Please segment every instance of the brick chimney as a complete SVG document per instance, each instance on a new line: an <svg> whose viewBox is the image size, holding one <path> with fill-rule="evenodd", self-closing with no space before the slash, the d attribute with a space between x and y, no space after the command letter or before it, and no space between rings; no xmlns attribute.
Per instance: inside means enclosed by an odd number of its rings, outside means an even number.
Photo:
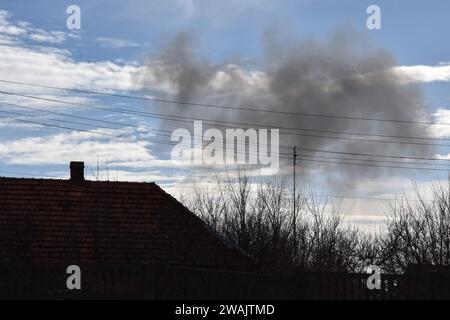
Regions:
<svg viewBox="0 0 450 320"><path fill-rule="evenodd" d="M70 180L74 182L80 182L84 181L84 162L81 162L74 161L70 162Z"/></svg>

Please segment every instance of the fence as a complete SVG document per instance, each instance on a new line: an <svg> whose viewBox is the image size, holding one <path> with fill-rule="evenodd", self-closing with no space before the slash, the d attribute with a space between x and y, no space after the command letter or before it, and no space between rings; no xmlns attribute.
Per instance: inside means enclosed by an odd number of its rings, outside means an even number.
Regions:
<svg viewBox="0 0 450 320"><path fill-rule="evenodd" d="M450 299L450 278L448 273L431 273L411 275L391 275L385 274L381 275L382 284L380 290L368 290L366 284L368 274L300 272L294 275L280 275L219 271L140 264L80 264L81 272L81 290L68 290L66 286L68 264L8 264L0 264L0 298L5 299L255 299L259 300L272 299L358 299L381 300L406 299Z"/></svg>

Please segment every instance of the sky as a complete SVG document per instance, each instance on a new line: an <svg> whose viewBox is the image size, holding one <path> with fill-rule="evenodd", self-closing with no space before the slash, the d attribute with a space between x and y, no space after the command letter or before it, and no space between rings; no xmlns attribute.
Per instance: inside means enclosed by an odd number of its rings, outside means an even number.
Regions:
<svg viewBox="0 0 450 320"><path fill-rule="evenodd" d="M402 119L443 123L420 129L416 135L436 140L424 140L441 145L432 148L371 143L375 146L319 144L323 149L350 150L421 157L450 159L450 150L446 145L450 136L450 100L450 44L448 40L450 3L446 1L358 1L354 0L240 1L201 1L189 0L167 1L48 1L0 0L0 93L0 166L0 176L67 178L69 161L85 161L87 178L132 181L154 181L177 197L191 192L193 183L207 188L216 175L225 176L224 168L189 165L170 159L170 148L151 141L169 138L157 134L160 129L169 131L185 125L132 113L119 113L100 110L105 107L145 112L155 112L248 122L264 119L247 114L228 111L219 115L209 108L191 110L149 101L94 95L2 82L2 80L41 85L147 97L224 104L255 104L264 109L271 109L265 101L276 101L278 110L286 110L280 101L287 102L289 111L296 110L296 102L284 98L296 96L281 90L286 87L297 90L302 87L285 85L276 92L273 87L291 64L309 76L323 76L339 83L339 68L352 64L372 72L388 69L396 89L386 94L393 101L415 101L421 108L412 110L405 106L395 110L381 104L384 86L376 88L378 96L356 93L358 103L369 97L379 97L359 109L318 109L313 106L324 101L307 93L304 100L315 102L304 107L310 112ZM412 196L411 178L427 193L433 183L447 180L446 162L440 163L440 170L403 170L348 166L299 161L300 188L312 188L318 192L342 198L342 207L354 223L376 229L384 218L388 201L404 194ZM417 128L393 129L383 124L369 123L337 126L339 130L363 132L413 135ZM381 30L368 30L366 8L374 3L381 9ZM66 22L69 16L66 10L69 5L78 5L81 11L81 29L69 31ZM350 91L344 96L332 96L336 106L352 104ZM334 123L316 124L308 118L304 123L311 129L334 129ZM294 126L299 121L281 116L273 120L281 127ZM290 162L286 159L275 176L291 177ZM307 61L316 62L315 56L326 57L331 61L310 70ZM180 82L179 69L190 72L187 81ZM280 143L291 146L297 143L280 135ZM300 147L319 143L314 140L301 140ZM305 80L296 74L294 81ZM348 47L338 42L350 42Z"/></svg>

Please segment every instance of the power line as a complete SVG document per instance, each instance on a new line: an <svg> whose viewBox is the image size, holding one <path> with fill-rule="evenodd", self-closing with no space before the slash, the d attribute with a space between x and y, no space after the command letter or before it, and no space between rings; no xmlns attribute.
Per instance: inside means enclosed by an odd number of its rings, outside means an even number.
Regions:
<svg viewBox="0 0 450 320"><path fill-rule="evenodd" d="M110 111L119 113L136 115L145 117L161 119L180 122L190 122L193 120L199 120L209 122L214 122L215 126L230 128L230 126L219 124L223 123L259 127L262 125L258 124L243 123L228 121L224 121L209 119L190 117L177 116L154 113L107 107L97 107L87 104L54 99L20 94L3 91L0 91L0 93L10 95L19 96L27 98L34 99L79 106L88 107L105 111ZM333 139L354 141L369 142L410 145L433 146L450 147L449 144L428 143L405 141L395 141L371 139L344 137L340 137L320 135L300 133L286 132L280 131L280 134L307 137L327 139ZM306 131L325 132L324 130L314 129L307 129L293 128L279 127L281 129ZM402 137L405 139L416 139L413 137ZM350 133L345 133L341 132L340 134L352 134ZM278 129L277 127L273 127L271 128ZM442 140L441 138L436 140ZM189 119L190 121L184 120Z"/></svg>
<svg viewBox="0 0 450 320"><path fill-rule="evenodd" d="M84 129L70 127L59 125L45 123L39 122L32 120L28 120L11 117L5 116L0 116L0 118L9 119L15 121L34 124L39 125L46 127L56 128L59 129L70 130L88 133L120 139L134 141L149 142L170 145L179 145L179 142L171 142L162 140L158 140L147 138L146 139L142 138L138 138L123 136L119 136L112 134ZM279 158L286 159L291 159L287 157L282 157L283 153L279 153ZM246 153L241 153L236 150L235 154L248 154ZM0 111L1 113L6 111ZM190 142L188 146L191 146ZM89 124L84 124L87 125Z"/></svg>
<svg viewBox="0 0 450 320"><path fill-rule="evenodd" d="M450 139L429 137L407 136L397 135L377 134L357 132L348 132L332 130L316 129L303 128L280 126L268 125L273 128L297 131L301 131L325 133L360 136L374 137L407 139L441 141L450 141ZM3 94L14 95L32 99L36 99L59 103L69 104L93 108L105 111L106 110L120 113L127 112L136 112L136 111L121 109L100 107L79 103L55 99L46 98L15 93L4 91L0 91ZM195 120L200 120L214 122L235 124L238 125L250 125L254 127L261 127L261 125L247 122L239 122L223 121L211 119L176 116L158 113L142 112L138 112L140 116L144 114L151 115L153 119L158 116L171 117L175 119L189 119L190 121ZM282 134L295 135L294 133L288 132L282 132ZM166 117L161 119L176 121L186 122L186 121L167 119ZM387 141L381 140L382 143Z"/></svg>
<svg viewBox="0 0 450 320"><path fill-rule="evenodd" d="M361 159L357 158L339 157L317 156L319 155L310 155L302 153L302 156L307 157L312 157L322 159L331 159L348 161L362 161L369 162L386 163L395 164L416 165L421 165L440 166L444 166L448 168L450 171L450 164L436 163L417 162L399 161L393 161L374 159Z"/></svg>
<svg viewBox="0 0 450 320"><path fill-rule="evenodd" d="M393 161L387 161L372 159L357 159L353 158L333 157L329 157L319 156L313 155L303 154L303 156L311 158L312 157L317 158L339 160L361 161L370 162L379 162L395 164L418 165L428 165L445 166L445 164L420 163L403 162ZM89 123L83 123L59 119L45 118L47 120L54 121L58 121L67 123L80 125L87 126L96 126ZM0 112L22 116L31 117L30 115L26 115L21 113L9 111L0 111ZM71 116L72 115L49 111L45 110L42 110L44 112L60 114L67 116ZM83 117L73 116L79 118L90 120L96 120L87 117ZM114 130L118 128L111 128L113 127L102 126L102 128L110 129ZM19 105L6 103L8 105L20 107ZM110 123L113 123L119 125L121 123L107 121ZM156 134L168 137L170 137L167 135L156 133ZM287 156L290 154L284 153L279 154ZM30 108L36 110L41 110L37 108ZM287 157L282 157L283 159L287 159ZM23 107L28 109L30 107ZM159 130L158 128L154 130ZM250 152L247 153L250 155Z"/></svg>
<svg viewBox="0 0 450 320"><path fill-rule="evenodd" d="M140 133L148 133L167 137L171 137L172 131L162 129L150 128L148 129L152 131L142 131L140 126L127 123L111 121L104 120L91 118L90 117L78 116L66 113L58 112L47 110L26 106L10 103L4 102L0 102L1 104L17 108L28 109L45 113L58 115L66 117L71 117L84 120L111 124L119 126L123 126L138 129ZM75 124L79 124L89 126L94 126L93 124L72 122L63 120L55 119L51 119L49 120L60 121ZM116 128L105 126L97 126L103 128L116 130ZM279 145L279 147L284 148L291 148L291 146L287 146ZM246 141L246 145L259 145L254 143L250 143ZM20 115L25 116L29 116L23 114L17 113L13 113ZM12 113L14 112L1 111L0 112ZM193 135L193 137L198 137L200 136ZM164 133L156 133L159 131Z"/></svg>
<svg viewBox="0 0 450 320"><path fill-rule="evenodd" d="M21 119L17 118L0 116L2 118L6 118L19 121L46 126L55 127L63 129L74 130L92 133L102 135L107 135L107 136L121 139L125 139L133 141L140 141L169 144L172 145L178 145L180 142L170 141L165 141L149 139L125 137L122 135L119 136L102 133L96 131L73 128L42 123L34 121L28 121ZM61 122L79 125L86 126L92 126L98 128L95 125L87 123L83 123L59 119L49 118L43 118L46 120ZM27 117L35 117L17 112L7 111L0 110L0 112L5 113L17 115ZM258 155L258 153L250 153L235 151L236 154L240 154ZM117 128L102 126L101 127L106 129L117 130ZM155 135L161 135L165 137L171 137L164 134L155 133ZM280 156L290 154L284 153L279 153ZM284 157L279 158L289 159ZM189 141L189 147L191 144ZM185 146L188 146L187 142ZM245 143L248 144L248 142Z"/></svg>
<svg viewBox="0 0 450 320"><path fill-rule="evenodd" d="M398 155L386 155L380 154L360 153L346 152L331 150L324 150L307 148L303 148L303 150L308 151L319 153L323 153L340 154L356 156L377 157L383 158L406 159L418 160L435 161L442 161L446 162L450 161L449 159L443 159L427 157L404 156ZM121 122L116 122L97 119L87 117L77 116L70 114L41 109L32 107L15 104L10 103L2 102L3 104L19 108L23 108L53 114L76 118L105 123L136 128L140 130L140 127L135 125L130 124ZM150 130L155 131L159 131L169 133L170 135L171 131L162 129L150 128ZM291 146L280 145L280 147L285 148L291 148ZM111 129L115 129L117 128L105 127Z"/></svg>
<svg viewBox="0 0 450 320"><path fill-rule="evenodd" d="M73 115L71 114L36 108L32 107L9 103L2 102L2 104L19 108L27 109L41 112L46 113L53 114L85 120L98 122L111 124L121 126L131 127L133 128L140 129L139 126L126 123L103 120L80 116ZM372 162L380 162L397 164L401 164L422 165L427 163L404 162L386 161L375 159L362 159L331 157L327 157L313 155L317 158L328 158L340 160L358 160ZM151 131L160 131L165 133L160 133L147 131L144 133L148 133L169 137L171 132L172 131L161 129L150 128ZM92 124L75 122L67 121L59 119L49 119L49 120L66 122L67 123L83 125L90 126L95 126ZM0 111L2 112L24 116L28 116L19 113L7 111ZM101 126L100 127L108 129L118 129L113 127ZM447 164L427 164L430 165L435 165L444 166ZM291 148L290 146L284 146L280 145L280 147ZM246 144L254 145L246 141ZM439 159L430 158L433 160L437 160ZM311 157L311 155L303 155Z"/></svg>
<svg viewBox="0 0 450 320"><path fill-rule="evenodd" d="M357 156L378 157L384 158L405 159L419 160L436 161L450 161L450 159L444 159L428 157L407 156L397 155L373 154L368 153L364 153L346 152L331 150L323 150L319 149L303 148L303 150L308 151L320 153L325 153L340 154ZM115 125L125 126L140 129L140 127L135 125L130 124L121 122L116 122L97 119L87 117L77 116L70 114L47 110L26 106L15 104L10 103L2 102L3 104L19 108L23 108L53 114L59 115L92 121L112 124ZM171 131L162 129L150 128L150 130L155 131L159 131L169 133L170 135ZM293 146L288 146L280 145L280 147L285 148L290 148ZM107 127L111 129L116 129L114 128Z"/></svg>
<svg viewBox="0 0 450 320"><path fill-rule="evenodd" d="M347 155L361 156L376 157L385 158L406 159L419 160L440 161L450 161L450 159L443 159L427 157L408 156L394 155L377 154L367 153L363 153L347 152L331 150L314 149L310 148L303 148L303 150L308 151L320 153L342 154Z"/></svg>
<svg viewBox="0 0 450 320"><path fill-rule="evenodd" d="M137 128L135 129L139 129L139 126L120 122L117 122L105 120L91 118L89 117L79 116L71 114L59 112L51 110L43 109L27 106L20 105L12 103L4 102L2 100L1 104L14 107L17 108L25 109L42 112L45 113L58 115L66 117L71 117L79 119L97 122L106 123L110 124L123 126ZM150 128L150 130L168 131L169 130L156 129Z"/></svg>
<svg viewBox="0 0 450 320"><path fill-rule="evenodd" d="M66 127L58 125L53 125L41 123L34 121L27 121L20 119L9 117L1 117L4 118L9 118L15 120L46 126L59 128L63 129L74 130L93 133L95 134L108 135L106 136L122 139L126 139L136 141L144 141L167 144L170 145L175 145L176 143L165 141L150 139L144 139L132 138L126 137L103 133L95 131L87 130L76 128ZM327 157L314 156L308 155L304 155L307 157L323 158L327 159L340 160L365 161L374 162L378 160L371 159L351 159L347 158ZM307 161L323 162L341 164L355 165L368 166L376 166L373 165L358 163L334 162L317 160L308 159ZM447 171L442 169L409 167L391 166L379 166L382 167L389 167L403 169L430 170L434 170ZM55 121L61 121L74 124L83 125L93 126L92 124L80 123L78 122L66 121L59 119L48 119ZM285 153L280 153L280 158L284 159L288 159L289 154ZM412 164L405 162L397 162L391 161L387 163L400 164ZM9 113L17 115L24 115L19 113L6 111L0 111L0 112ZM420 165L435 165L437 164L432 164L420 163ZM386 162L388 161L377 161L379 162ZM113 129L117 129L108 127L106 128ZM363 155L362 153L357 155Z"/></svg>
<svg viewBox="0 0 450 320"><path fill-rule="evenodd" d="M139 126L121 122L117 122L98 119L80 116L48 110L41 109L33 107L25 106L6 102L2 102L2 104L12 106L17 108L21 108L53 114L59 115L92 121L124 126L140 129ZM376 136L383 137L394 137L408 139L415 139L438 140L438 141L443 140L450 141L450 139L442 139L426 137L413 137L397 136L381 135L377 134L355 133L325 130L309 129L287 128L290 130L303 130L323 132L332 133L352 135ZM149 130L156 131L161 131L169 133L172 131L160 129L152 128ZM287 148L292 148L292 146L286 146L280 145L280 147ZM1 90L0 93L4 93ZM64 102L63 100L59 102ZM215 121L214 119L210 121Z"/></svg>
<svg viewBox="0 0 450 320"><path fill-rule="evenodd" d="M48 127L77 131L96 134L115 138L136 141L141 141L159 143L170 145L174 145L174 143L164 141L148 139L143 139L126 137L122 137L107 133L88 130L63 126L37 122L38 121L19 119L13 117L1 116L0 117L1 118L11 119L15 121L30 123ZM434 168L412 167L392 166L378 165L359 163L338 162L321 160L302 159L303 161L316 162L335 164L354 165L361 166L378 167L393 168L397 169L420 170L428 170L435 171L448 172L448 170ZM280 156L280 158L287 159L292 159L288 157L284 157Z"/></svg>
<svg viewBox="0 0 450 320"><path fill-rule="evenodd" d="M0 116L0 118L9 119L13 120L14 121L22 122L34 124L46 127L57 128L59 129L70 130L89 133L116 138L121 139L136 141L150 142L161 143L170 145L174 145L176 143L174 143L163 141L148 139L134 138L117 136L112 134L108 134L108 133L89 130L64 126L45 123L29 120L14 118L15 117Z"/></svg>
<svg viewBox="0 0 450 320"><path fill-rule="evenodd" d="M44 120L48 120L53 121L66 123L78 125L87 126L93 126L97 128L110 129L116 129L118 128L114 128L100 125L96 125L85 123L78 122L60 119L51 118L45 117ZM41 117L39 116L34 116L28 115L21 113L10 111L8 111L0 110L0 112L10 114L21 116L24 116L28 118L33 117L31 118Z"/></svg>
<svg viewBox="0 0 450 320"><path fill-rule="evenodd" d="M330 161L324 160L306 159L302 158L301 161L316 162L322 163L337 164L347 165L362 166L372 167L383 168L404 169L415 170L436 171L444 172L448 172L450 170L435 168L414 167L390 166L391 165L380 165L361 163L357 163Z"/></svg>
<svg viewBox="0 0 450 320"><path fill-rule="evenodd" d="M89 90L60 87L34 84L22 82L0 79L0 82L19 85L35 87L81 93L122 98L164 103L176 104L197 107L203 107L223 109L236 110L277 114L313 117L330 118L352 120L358 120L382 122L387 122L411 124L417 124L432 125L436 124L443 125L450 125L450 123L440 123L425 121L419 121L396 119L377 118L349 116L326 114L320 114L301 112L296 112L275 110L261 109L253 107L235 106L222 105L191 102L167 99L153 98L145 96L141 96L111 93Z"/></svg>

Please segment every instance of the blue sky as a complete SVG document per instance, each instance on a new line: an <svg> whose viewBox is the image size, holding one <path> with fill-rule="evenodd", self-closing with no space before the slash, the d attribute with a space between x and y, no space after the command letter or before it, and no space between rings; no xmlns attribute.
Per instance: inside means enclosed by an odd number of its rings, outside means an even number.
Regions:
<svg viewBox="0 0 450 320"><path fill-rule="evenodd" d="M413 1L409 0L387 1L328 0L280 1L197 1L193 0L165 1L45 1L3 0L0 4L0 79L111 92L139 94L130 74L139 73L145 61L156 59L159 53L178 32L187 32L194 35L199 45L195 47L195 55L211 62L223 65L229 60L238 61L244 82L254 84L259 80L257 72L263 69L264 51L262 39L267 30L279 29L300 39L325 39L338 28L350 28L364 34L378 47L386 49L395 57L397 66L406 68L401 70L423 89L424 100L433 121L450 122L450 67L450 44L448 40L450 3L446 1ZM0 126L0 175L13 176L23 175L67 177L68 160L84 160L95 171L96 160L112 163L110 171L117 170L119 180L153 180L166 186L175 194L179 193L178 185L186 185L196 179L202 181L211 174L196 168L184 169L165 161L167 154L145 142L118 141L85 133L9 122L4 120ZM146 127L159 126L159 120L105 113L89 109L39 101L30 102L23 98L2 96L2 100L82 116ZM102 98L21 87L2 83L0 89L87 104L96 103L113 106L127 106L128 101L112 98ZM372 180L356 188L342 193L384 197L401 194L407 187L409 176L405 174L393 177L387 185L383 175L383 187ZM382 30L366 30L366 7L376 3L381 9ZM362 202L347 205L355 216L382 216L381 205L374 209L373 202ZM71 31L66 28L66 7L76 3L81 9L81 30ZM426 188L431 182L446 178L446 173L417 173L416 177ZM325 185L321 185L327 172L319 170L311 179L327 192L334 192ZM435 128L433 134L440 138L450 137L450 132L446 126ZM119 128L121 133L137 137L141 133L126 127ZM167 96L171 92L155 86L150 93L157 95L162 92ZM146 110L148 104L134 101L133 106L139 110ZM449 148L439 148L440 156L448 157ZM103 164L102 175L106 177Z"/></svg>
<svg viewBox="0 0 450 320"><path fill-rule="evenodd" d="M64 42L60 47L69 48L76 59L88 61L122 59L129 60L140 59L144 56L156 51L178 32L187 31L194 33L203 45L199 50L199 54L220 61L234 55L238 55L247 58L251 61L261 56L261 36L268 27L281 26L288 28L301 37L325 37L337 27L348 25L363 32L368 32L377 44L392 51L400 65L434 65L448 60L450 48L446 40L449 28L448 15L450 4L444 0L420 1L410 0L388 1L322 0L279 1L147 1L143 0L127 1L37 1L20 1L2 1L2 8L14 14L14 18L30 22L34 25L45 29L66 31L65 23L67 17L65 10L69 4L78 4L82 9L82 39ZM365 11L369 4L378 4L382 11L382 30L367 31L366 24L367 15ZM448 103L447 85L439 84L427 87L427 98L434 104ZM140 46L127 46L113 51L110 47L100 46L96 39L101 37L108 38L125 39Z"/></svg>
<svg viewBox="0 0 450 320"><path fill-rule="evenodd" d="M109 37L127 39L152 46L159 46L176 32L188 30L197 33L211 50L221 52L226 56L236 53L253 56L259 52L261 34L268 26L280 24L289 26L301 36L324 36L337 26L349 24L358 29L365 30L366 15L365 10L369 4L378 4L382 10L382 30L372 32L372 36L381 44L395 52L399 62L405 64L434 64L440 62L450 50L444 40L448 31L448 14L449 4L445 1L409 1L405 0L393 1L312 0L298 1L228 1L224 2L214 1L77 1L17 1L2 1L2 8L13 13L17 19L25 20L45 29L60 30L64 31L66 19L65 9L71 4L77 4L82 8L83 49L95 46L93 40L98 37ZM79 50L80 58L94 58L101 59L112 54L102 51ZM140 54L138 50L120 52L121 57L131 58Z"/></svg>

